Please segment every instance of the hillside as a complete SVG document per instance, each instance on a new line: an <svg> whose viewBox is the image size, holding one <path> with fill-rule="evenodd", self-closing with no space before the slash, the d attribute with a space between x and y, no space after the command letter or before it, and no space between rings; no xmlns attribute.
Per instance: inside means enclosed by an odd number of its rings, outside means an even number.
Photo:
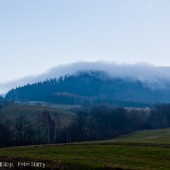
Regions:
<svg viewBox="0 0 170 170"><path fill-rule="evenodd" d="M90 71L88 72L81 72L73 75L69 75L64 77L60 77L59 79L52 79L42 82L32 84L28 84L24 86L13 89L6 94L6 99L10 100L19 101L43 101L56 103L61 104L79 104L100 103L110 103L121 106L134 106L145 107L150 105L143 103L164 102L170 102L170 89L166 88L158 89L147 86L139 80L116 78L110 77L107 73L99 71Z"/></svg>
<svg viewBox="0 0 170 170"><path fill-rule="evenodd" d="M0 108L7 104L8 103L4 98L0 96Z"/></svg>
<svg viewBox="0 0 170 170"><path fill-rule="evenodd" d="M122 136L118 138L111 140L108 141L113 142L124 142L141 143L153 143L166 144L170 144L170 128L165 129L151 130L146 130L134 132L130 134Z"/></svg>
<svg viewBox="0 0 170 170"><path fill-rule="evenodd" d="M169 158L170 160L170 129L147 130L140 131L111 140L100 141L98 142L86 142L62 144L33 146L19 147L6 148L0 149L0 161L8 161L14 163L15 168L17 169L17 161L21 162L25 161L31 164L31 162L41 162L48 169L62 169L69 170L73 169L78 170L80 169L85 170L117 170L115 169L124 170L170 170Z"/></svg>
<svg viewBox="0 0 170 170"><path fill-rule="evenodd" d="M170 168L169 159L170 161L170 148L164 146L160 147L156 146L143 146L139 144L137 145L106 143L98 144L100 143L89 143L85 144L81 143L76 144L48 145L21 147L8 148L0 149L0 161L6 161L11 162L15 165L15 169L21 169L17 167L17 162L27 162L31 164L31 162L41 162L48 169L56 169L61 170L59 169L72 170L110 170L169 170Z"/></svg>
<svg viewBox="0 0 170 170"><path fill-rule="evenodd" d="M77 62L68 64L60 65L53 67L47 70L43 70L44 72L40 74L36 75L32 75L20 78L21 79L12 80L8 82L1 82L0 85L0 94L4 94L6 93L13 88L20 87L21 87L27 84L33 84L37 82L42 82L47 80L48 79L60 79L58 78L63 77L66 75L73 75L83 71L86 72L93 71L93 72L97 70L99 71L106 72L110 76L116 78L125 79L131 79L138 80L150 87L162 88L169 87L170 85L170 77L169 73L170 71L170 67L164 66L156 66L148 64L117 64L110 62L103 61L100 61L96 62Z"/></svg>
<svg viewBox="0 0 170 170"><path fill-rule="evenodd" d="M65 125L72 119L75 113L74 113L68 110L71 108L66 106L65 107L59 106L44 106L39 104L35 105L31 104L30 105L26 104L10 104L6 106L1 108L0 110L0 114L4 114L9 120L14 121L18 116L22 114L26 115L26 116L29 120L33 121L37 119L38 114L40 114L46 110L53 116L54 113L57 112L61 120L61 123Z"/></svg>

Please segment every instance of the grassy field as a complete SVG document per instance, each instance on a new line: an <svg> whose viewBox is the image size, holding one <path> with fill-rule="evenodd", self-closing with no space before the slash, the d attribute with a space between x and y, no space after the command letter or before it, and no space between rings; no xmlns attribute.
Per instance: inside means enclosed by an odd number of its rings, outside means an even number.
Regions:
<svg viewBox="0 0 170 170"><path fill-rule="evenodd" d="M52 115L56 112L59 114L61 121L63 124L67 124L73 117L75 113L69 110L72 108L66 105L65 107L63 106L58 105L57 107L56 104L54 108L54 106L46 105L37 105L19 104L11 104L7 106L0 109L0 113L4 114L6 117L13 121L17 116L21 114L25 114L29 120L35 120L37 118L37 114L39 114L46 110Z"/></svg>
<svg viewBox="0 0 170 170"><path fill-rule="evenodd" d="M29 162L36 161L45 163L47 168L45 169L53 169L58 170L62 169L69 170L118 170L126 170L130 169L135 170L169 170L170 168L170 129L160 129L158 130L149 130L137 132L114 139L106 141L89 142L75 143L55 145L51 145L31 146L22 147L4 148L0 149L0 161L6 161L13 162L17 164L18 161L24 161Z"/></svg>
<svg viewBox="0 0 170 170"><path fill-rule="evenodd" d="M48 145L19 147L3 148L0 149L0 165L1 167L1 162L11 162L15 164L15 168L13 168L17 170L34 169L30 167L17 167L17 162L29 162L31 165L31 162L42 162L46 164L47 169L58 170L62 169L67 170L131 170L170 170L170 127L169 129L149 130L135 132L130 134L126 135L110 140L94 142L87 142L66 144L56 145ZM0 112L6 114L10 119L15 119L17 115L24 113L31 119L35 118L37 114L42 112L46 109L52 114L57 111L60 116L62 121L66 123L74 116L74 113L70 111L70 107L68 106L65 107L60 105L56 106L34 105L10 105L0 110ZM42 168L37 168L35 169L39 170ZM5 170L0 167L0 170Z"/></svg>
<svg viewBox="0 0 170 170"><path fill-rule="evenodd" d="M15 163L21 161L31 162L33 161L44 162L49 169L55 169L78 170L82 170L86 169L91 170L100 170L104 169L109 170L118 169L116 170L127 169L156 170L170 170L170 148L163 147L132 145L116 144L112 143L98 144L100 143L92 144L87 144L64 145L52 146L39 146L21 147L0 149L0 161L10 161Z"/></svg>
<svg viewBox="0 0 170 170"><path fill-rule="evenodd" d="M125 142L142 143L152 143L159 144L157 143L164 144L170 144L170 128L165 129L151 130L138 131L127 135L125 135L120 137L112 140L108 140L111 142Z"/></svg>

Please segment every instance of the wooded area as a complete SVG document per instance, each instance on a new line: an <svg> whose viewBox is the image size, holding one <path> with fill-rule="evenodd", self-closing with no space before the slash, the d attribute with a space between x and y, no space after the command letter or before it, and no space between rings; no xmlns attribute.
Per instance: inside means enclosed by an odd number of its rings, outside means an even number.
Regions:
<svg viewBox="0 0 170 170"><path fill-rule="evenodd" d="M88 107L84 108L77 112L71 121L66 126L61 123L60 117L57 111L52 115L48 110L44 110L41 114L38 114L36 120L29 120L25 114L21 114L13 121L9 120L5 115L0 115L0 147L19 145L46 144L85 141L98 140L109 139L138 130L151 129L157 129L170 127L170 104L158 104L153 108L148 111L144 109L127 109L120 107L109 107L105 105L97 105L90 108ZM4 104L0 107L6 107Z"/></svg>

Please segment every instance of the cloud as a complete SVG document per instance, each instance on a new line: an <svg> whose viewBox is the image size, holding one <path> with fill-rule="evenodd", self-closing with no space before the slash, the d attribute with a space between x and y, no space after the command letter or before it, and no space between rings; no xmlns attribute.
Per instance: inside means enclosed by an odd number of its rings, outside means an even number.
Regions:
<svg viewBox="0 0 170 170"><path fill-rule="evenodd" d="M170 85L170 67L156 66L150 65L145 63L131 64L119 64L106 62L102 61L97 61L99 62L78 62L54 67L48 70L42 74L34 76L30 76L20 79L4 83L0 83L0 94L5 93L11 89L16 87L25 85L28 83L32 83L52 78L57 78L61 76L63 76L67 74L74 74L80 71L98 70L107 72L110 76L115 77L124 78L134 80L139 80L147 85L156 88L164 88Z"/></svg>

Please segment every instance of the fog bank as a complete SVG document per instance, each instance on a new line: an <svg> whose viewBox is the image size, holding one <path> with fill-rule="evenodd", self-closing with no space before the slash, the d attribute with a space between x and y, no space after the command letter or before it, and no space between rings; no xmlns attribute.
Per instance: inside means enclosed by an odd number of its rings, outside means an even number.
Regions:
<svg viewBox="0 0 170 170"><path fill-rule="evenodd" d="M53 78L57 78L61 76L63 76L67 74L74 74L80 71L90 71L88 70L94 71L96 70L103 71L107 72L110 76L114 77L130 79L135 80L139 80L147 85L152 87L153 88L164 88L169 87L170 77L170 67L159 66L155 66L147 64L132 64L134 65L126 64L117 64L100 61L98 62L78 62L54 67L39 75L34 75L11 81L10 82L0 83L0 94L1 94L5 93L11 89L16 87L25 85L28 83L34 83L39 81L43 81L47 79Z"/></svg>

